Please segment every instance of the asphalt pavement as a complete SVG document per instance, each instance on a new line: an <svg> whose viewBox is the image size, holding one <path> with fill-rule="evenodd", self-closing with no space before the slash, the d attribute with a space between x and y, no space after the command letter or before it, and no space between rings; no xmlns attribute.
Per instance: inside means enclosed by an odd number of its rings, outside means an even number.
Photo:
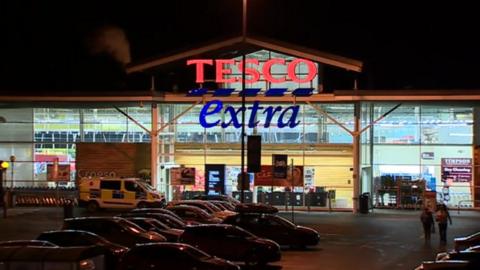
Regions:
<svg viewBox="0 0 480 270"><path fill-rule="evenodd" d="M424 240L418 211L394 210L376 210L372 213L366 214L356 214L341 212L295 212L295 223L316 229L321 235L320 245L302 250L293 250L285 248L282 253L282 261L266 268L268 269L301 270L313 269L317 270L322 269L340 270L347 269L413 269L423 260L432 260L438 252L453 248L453 237L467 235L480 230L480 212L468 211L463 211L459 214L455 211L451 212L453 223L448 229L448 238L447 245L440 245L438 232L433 234L430 243ZM9 210L7 220L0 216L0 240L33 239L43 231L58 229L62 228L63 208L16 208ZM75 216L87 215L85 211L76 208ZM291 219L291 212L281 212L282 216ZM96 215L109 215L118 213L102 211Z"/></svg>

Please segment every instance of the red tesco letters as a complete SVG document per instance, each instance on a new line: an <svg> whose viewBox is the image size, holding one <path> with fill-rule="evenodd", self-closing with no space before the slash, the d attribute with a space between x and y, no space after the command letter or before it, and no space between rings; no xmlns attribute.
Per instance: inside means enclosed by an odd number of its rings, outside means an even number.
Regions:
<svg viewBox="0 0 480 270"><path fill-rule="evenodd" d="M314 62L306 59L302 59L298 58L288 63L283 58L273 58L266 61L261 70L254 67L259 67L259 59L247 58L246 63L255 66L253 67L245 67L245 73L248 78L244 81L247 83L254 83L258 81L262 75L269 83L281 83L288 80L299 83L303 83L308 82L314 79L318 72L317 67ZM242 61L236 61L233 59L194 59L187 61L187 65L195 65L196 71L196 82L201 83L205 82L205 65L211 66L215 63L216 82L221 83L226 83L241 82L241 77L230 76L229 78L225 78L225 75L232 75L232 70L229 66L237 65L237 67L242 73L244 68ZM287 76L273 76L271 70L274 65L287 66ZM295 72L296 67L302 63L306 64L308 72L304 77L299 77Z"/></svg>

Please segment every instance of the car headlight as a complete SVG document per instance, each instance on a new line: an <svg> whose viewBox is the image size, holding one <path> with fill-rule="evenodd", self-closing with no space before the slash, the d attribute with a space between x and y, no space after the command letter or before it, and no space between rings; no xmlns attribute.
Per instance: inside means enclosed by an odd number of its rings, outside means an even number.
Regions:
<svg viewBox="0 0 480 270"><path fill-rule="evenodd" d="M79 265L79 269L82 270L93 270L95 269L95 265L93 261L89 259L84 260L80 261Z"/></svg>

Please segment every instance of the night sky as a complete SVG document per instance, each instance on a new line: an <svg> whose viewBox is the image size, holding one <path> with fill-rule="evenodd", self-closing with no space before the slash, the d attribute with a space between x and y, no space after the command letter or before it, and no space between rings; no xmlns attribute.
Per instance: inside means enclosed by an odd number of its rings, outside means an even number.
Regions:
<svg viewBox="0 0 480 270"><path fill-rule="evenodd" d="M90 54L85 48L85 38L97 28L111 25L123 29L129 41L132 61L136 62L172 51L224 37L236 36L241 33L241 0L115 1L0 1L1 41L0 91L24 90L44 93L48 90L59 90L66 91L100 89L110 90L123 89L143 90L147 86L139 83L144 77L129 78L125 75L123 66L107 54ZM480 18L472 0L467 3L428 1L355 1L249 0L249 33L276 39L361 60L365 65L365 71L360 77L360 89L480 89L480 77L478 65L480 58ZM338 76L337 82L331 84L332 89L346 87Z"/></svg>

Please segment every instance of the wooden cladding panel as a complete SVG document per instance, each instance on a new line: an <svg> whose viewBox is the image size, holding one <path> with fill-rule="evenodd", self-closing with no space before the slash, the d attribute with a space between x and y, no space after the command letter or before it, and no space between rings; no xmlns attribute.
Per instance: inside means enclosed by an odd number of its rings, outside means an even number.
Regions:
<svg viewBox="0 0 480 270"><path fill-rule="evenodd" d="M76 161L77 179L86 176L125 177L138 177L138 172L143 169L150 169L150 144L130 143L76 143Z"/></svg>

